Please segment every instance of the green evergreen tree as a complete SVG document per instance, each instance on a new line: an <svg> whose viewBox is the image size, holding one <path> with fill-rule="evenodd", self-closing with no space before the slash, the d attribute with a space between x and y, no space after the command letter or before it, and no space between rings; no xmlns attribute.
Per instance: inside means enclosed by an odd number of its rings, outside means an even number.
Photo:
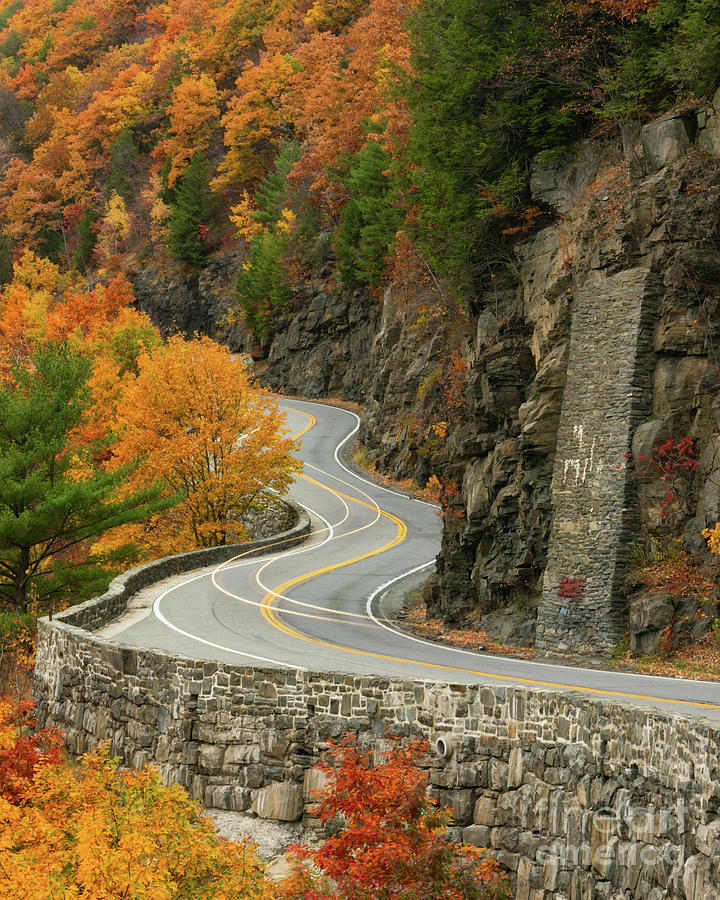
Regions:
<svg viewBox="0 0 720 900"><path fill-rule="evenodd" d="M128 474L127 468L109 474L96 461L103 447L69 447L69 437L82 421L90 399L86 384L90 363L73 355L63 346L49 345L36 351L30 367L15 366L0 387L0 597L15 611L25 614L32 599L47 601L67 587L68 583L97 575L92 566L82 569L72 565L72 548L115 527L144 518L170 504L158 499L159 491L148 491L117 499L117 491Z"/></svg>
<svg viewBox="0 0 720 900"><path fill-rule="evenodd" d="M131 200L134 192L132 182L133 177L138 173L140 160L138 149L130 129L124 127L109 147L110 170L105 183L105 191L108 198L115 190L127 203Z"/></svg>
<svg viewBox="0 0 720 900"><path fill-rule="evenodd" d="M720 83L720 0L661 0L641 20L641 24L647 26L641 46L647 74L657 83L673 85L674 91L666 91L665 96L668 106L673 102L677 91L690 92L699 97L703 96L710 97Z"/></svg>
<svg viewBox="0 0 720 900"><path fill-rule="evenodd" d="M255 202L258 209L254 216L257 221L268 227L273 228L279 220L288 199L288 190L287 177L295 163L300 159L300 150L298 144L293 141L284 147L277 156L274 168L260 183L255 194Z"/></svg>
<svg viewBox="0 0 720 900"><path fill-rule="evenodd" d="M209 185L210 180L209 167L204 155L197 151L175 187L166 189L165 197L171 208L171 213L168 223L168 245L172 255L177 259L198 266L205 264L212 250L211 233L210 229L217 203L211 193Z"/></svg>
<svg viewBox="0 0 720 900"><path fill-rule="evenodd" d="M88 208L83 214L79 220L76 228L77 240L77 246L73 255L73 263L79 269L87 270L92 258L92 254L97 242L97 235L94 229L94 226L98 220L98 212L92 208Z"/></svg>
<svg viewBox="0 0 720 900"><path fill-rule="evenodd" d="M287 247L286 235L278 234L268 228L256 235L251 242L249 259L237 280L237 292L238 304L244 320L250 331L262 346L268 345L275 331L278 320L290 307L289 303L291 292L282 260L283 255Z"/></svg>
<svg viewBox="0 0 720 900"><path fill-rule="evenodd" d="M361 283L378 288L385 270L385 261L396 232L402 221L402 214L396 202L397 197L393 180L388 173L392 162L378 140L370 139L364 148L352 157L345 181L351 195L342 213L341 225L335 238L335 247L339 262L339 275L345 287L353 287Z"/></svg>
<svg viewBox="0 0 720 900"><path fill-rule="evenodd" d="M487 214L491 207L488 198L495 196L512 207L524 201L530 159L539 151L566 146L578 133L572 113L561 111L563 101L571 94L559 78L518 65L516 75L513 67L526 56L548 57L547 32L538 18L551 3L528 4L520 0L487 0L480 5L472 0L425 0L411 26L414 76L404 89L413 117L410 152L413 163L414 195L419 207L416 239L435 269L451 276L461 289L472 290L485 267L497 265L496 235Z"/></svg>
<svg viewBox="0 0 720 900"><path fill-rule="evenodd" d="M7 284L12 280L13 274L12 249L12 242L7 235L0 233L0 286Z"/></svg>
<svg viewBox="0 0 720 900"><path fill-rule="evenodd" d="M279 318L290 309L291 292L282 258L288 247L288 234L277 228L288 201L289 193L287 177L292 167L301 156L298 146L294 141L285 147L277 157L274 170L261 181L256 192L255 201L258 208L253 217L264 227L250 242L249 257L237 281L236 291L240 310L247 327L261 345L266 346L272 338Z"/></svg>

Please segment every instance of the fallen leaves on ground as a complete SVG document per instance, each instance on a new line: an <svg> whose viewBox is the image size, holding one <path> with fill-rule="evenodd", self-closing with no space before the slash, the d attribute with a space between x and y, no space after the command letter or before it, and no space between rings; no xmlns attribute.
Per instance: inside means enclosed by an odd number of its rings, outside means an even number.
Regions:
<svg viewBox="0 0 720 900"><path fill-rule="evenodd" d="M696 680L720 681L720 643L714 633L705 635L689 646L674 650L670 656L657 655L650 657L633 658L629 652L615 662L615 667L630 671L637 671L647 674Z"/></svg>
<svg viewBox="0 0 720 900"><path fill-rule="evenodd" d="M424 605L420 598L408 598L405 618L395 624L416 636L471 650L480 650L499 655L512 655L528 659L536 657L536 652L533 648L508 646L494 641L483 630L457 629L450 628L440 619L426 620Z"/></svg>

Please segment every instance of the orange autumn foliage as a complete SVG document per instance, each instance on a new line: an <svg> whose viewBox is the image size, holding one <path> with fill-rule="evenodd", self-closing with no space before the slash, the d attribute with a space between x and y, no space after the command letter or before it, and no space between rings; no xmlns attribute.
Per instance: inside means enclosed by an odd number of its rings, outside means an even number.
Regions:
<svg viewBox="0 0 720 900"><path fill-rule="evenodd" d="M298 130L307 140L307 150L295 168L296 176L311 178L314 190L328 189L327 169L362 148L367 138L366 122L380 117L389 124L382 139L389 149L401 142L394 126L404 128L407 124L402 101L390 97L390 82L396 71L408 70L410 53L406 22L415 0L371 0L367 12L351 25L346 33L316 32L293 54L299 66L291 81L292 90L286 98L284 107Z"/></svg>
<svg viewBox="0 0 720 900"><path fill-rule="evenodd" d="M168 138L158 146L156 153L159 158L164 157L172 161L168 176L168 184L172 188L196 152L205 151L209 148L213 135L218 126L219 106L219 95L214 81L208 74L197 77L187 76L174 89L167 112L170 124Z"/></svg>
<svg viewBox="0 0 720 900"><path fill-rule="evenodd" d="M265 57L256 64L248 64L237 82L238 95L230 100L227 111L222 120L226 153L220 166L215 186L221 187L234 182L254 181L266 174L280 148L287 138L286 119L282 110L281 99L289 87L293 67L287 57L279 52Z"/></svg>
<svg viewBox="0 0 720 900"><path fill-rule="evenodd" d="M297 848L297 856L310 862L333 881L324 883L301 866L283 887L283 896L289 900L366 900L424 900L441 896L447 900L509 900L509 880L494 860L477 861L477 848L452 844L445 833L451 821L449 814L426 795L427 777L419 766L427 747L426 741L415 741L405 746L394 740L377 763L374 752L365 752L354 739L346 736L342 741L329 744L335 766L320 765L330 783L320 797L319 816L326 823L341 816L345 827L316 848Z"/></svg>
<svg viewBox="0 0 720 900"><path fill-rule="evenodd" d="M217 836L211 824L178 786L164 786L155 770L147 768L139 772L122 772L104 749L82 757L79 769L64 762L60 750L61 735L47 730L28 735L24 732L33 720L27 703L18 707L0 699L0 896L42 900L54 897L78 900L186 900L271 900L275 895L266 881L250 841L232 843Z"/></svg>
<svg viewBox="0 0 720 900"><path fill-rule="evenodd" d="M126 526L102 540L100 546L105 548L140 542L153 555L162 555L199 547L220 545L244 538L242 515L267 499L267 491L285 493L300 465L290 454L294 445L284 429L283 418L272 396L251 384L244 362L207 337L188 341L176 335L165 344L140 353L137 376L124 389L117 408L116 428L119 435L110 465L119 467L139 457L144 462L127 483L130 491L161 481L166 484L168 496L179 496L180 504L143 525Z"/></svg>
<svg viewBox="0 0 720 900"><path fill-rule="evenodd" d="M45 342L66 343L76 353L93 360L89 383L93 402L88 411L84 425L75 436L82 444L109 437L117 403L122 395L125 373L136 372L138 354L160 342L159 333L147 316L134 308L134 298L129 281L121 275L104 284L99 282L91 289L84 288L59 271L59 267L27 250L14 267L13 279L0 295L0 372L7 371L11 364L29 359L33 348Z"/></svg>
<svg viewBox="0 0 720 900"><path fill-rule="evenodd" d="M340 31L357 19L367 5L367 0L315 0L306 17L304 22L319 31Z"/></svg>
<svg viewBox="0 0 720 900"><path fill-rule="evenodd" d="M76 350L86 355L97 357L101 355L95 343L99 334L104 334L106 339L114 324L125 329L131 322L142 329L151 325L146 316L133 310L134 298L131 287L125 276L119 275L105 284L99 283L90 289L83 287L61 272L58 266L28 250L23 255L14 266L13 279L0 295L0 360L17 345L27 346L48 341L69 343Z"/></svg>
<svg viewBox="0 0 720 900"><path fill-rule="evenodd" d="M345 200L344 192L325 172L364 144L366 119L379 116L387 126L382 140L394 154L400 153L407 140L408 118L404 102L390 98L388 87L396 69L407 70L410 50L404 23L416 0L277 0L273 3L171 0L145 8L135 0L91 0L67 5L51 0L29 0L10 16L0 41L19 36L17 58L10 56L0 71L0 80L18 101L31 101L35 108L21 135L32 156L13 152L0 179L0 202L5 218L4 231L17 245L53 254L70 268L77 243L76 226L84 212L93 211L101 241L94 260L109 271L128 271L149 245L161 259L167 211L156 179L168 160L167 184L171 190L195 153L202 149L210 164L213 189L227 194L226 210L232 208L243 188L252 187L271 170L276 155L294 134L307 141L306 151L297 166L296 178L306 179L334 216ZM113 191L112 147L121 133L129 135L142 156L124 196L126 221L121 240L109 221L106 204ZM226 219L218 233L234 234Z"/></svg>
<svg viewBox="0 0 720 900"><path fill-rule="evenodd" d="M0 798L14 804L21 804L26 800L35 776L41 768L58 763L62 758L62 734L51 729L35 730L36 720L32 712L32 702L25 700L17 702L5 697L0 697Z"/></svg>

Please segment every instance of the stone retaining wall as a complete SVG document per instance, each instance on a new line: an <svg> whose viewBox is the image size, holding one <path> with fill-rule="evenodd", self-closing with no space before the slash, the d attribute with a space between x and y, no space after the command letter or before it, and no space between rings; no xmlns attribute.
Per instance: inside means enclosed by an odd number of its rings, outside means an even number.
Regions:
<svg viewBox="0 0 720 900"><path fill-rule="evenodd" d="M314 767L327 750L327 740L354 731L367 747L382 747L387 734L446 739L451 754L445 759L432 752L426 759L433 795L454 809L456 836L485 847L512 872L517 900L618 898L720 900L720 728L702 721L677 718L570 693L544 692L521 688L448 685L372 677L224 665L124 646L99 638L67 621L67 615L40 624L35 688L40 722L64 729L71 752L81 754L105 739L126 765L158 764L164 779L184 785L195 799L209 807L253 811L264 817L313 824L311 791L322 785L322 774Z"/></svg>

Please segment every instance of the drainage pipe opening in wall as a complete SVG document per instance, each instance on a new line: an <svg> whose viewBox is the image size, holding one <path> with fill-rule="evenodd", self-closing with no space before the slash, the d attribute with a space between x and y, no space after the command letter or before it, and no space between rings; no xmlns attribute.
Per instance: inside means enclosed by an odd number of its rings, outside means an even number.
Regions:
<svg viewBox="0 0 720 900"><path fill-rule="evenodd" d="M435 739L435 752L440 758L447 759L452 756L454 748L454 740L452 735L442 735Z"/></svg>

